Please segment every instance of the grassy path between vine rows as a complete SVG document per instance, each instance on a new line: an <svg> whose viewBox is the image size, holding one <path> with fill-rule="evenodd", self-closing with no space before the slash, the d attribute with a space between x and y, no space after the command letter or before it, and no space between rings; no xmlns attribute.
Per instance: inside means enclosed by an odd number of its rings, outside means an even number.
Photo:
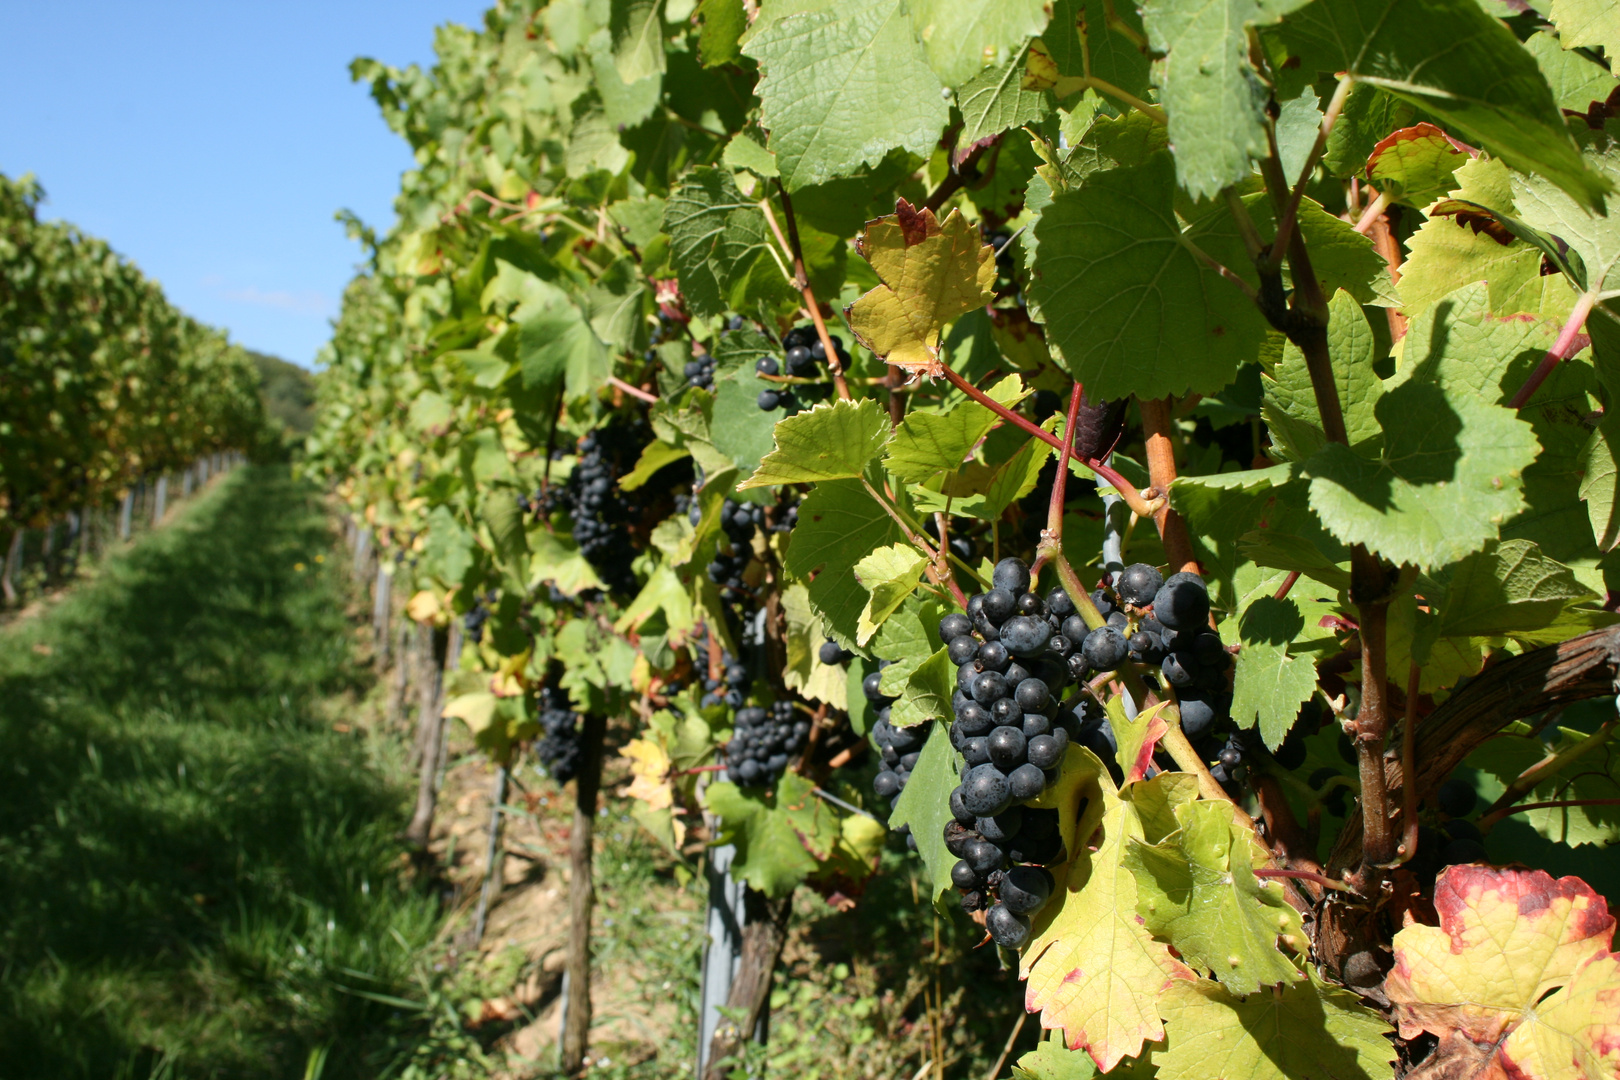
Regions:
<svg viewBox="0 0 1620 1080"><path fill-rule="evenodd" d="M407 805L402 770L343 724L345 707L365 694L373 678L358 661L345 609L341 555L313 490L290 480L284 466L239 469L47 611L0 634L0 1074L9 1080L120 1077L296 1077L325 1055L325 1077L377 1075L387 1066L400 1013L370 995L400 993L439 921L432 899L402 883L397 831Z"/></svg>

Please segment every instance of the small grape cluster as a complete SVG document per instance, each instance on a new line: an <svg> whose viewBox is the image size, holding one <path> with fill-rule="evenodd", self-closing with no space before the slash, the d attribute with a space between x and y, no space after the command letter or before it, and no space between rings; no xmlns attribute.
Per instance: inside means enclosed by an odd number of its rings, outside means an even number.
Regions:
<svg viewBox="0 0 1620 1080"><path fill-rule="evenodd" d="M811 727L809 719L795 717L796 710L791 700L782 699L773 703L769 710L755 705L738 709L735 716L734 733L726 748L727 774L740 784L751 787L772 785L778 781L794 758L803 752Z"/></svg>
<svg viewBox="0 0 1620 1080"><path fill-rule="evenodd" d="M819 366L827 362L826 349L813 325L803 325L790 330L783 338L784 356L779 360L774 357L763 357L756 364L757 373L768 376L786 375L797 378L810 378L817 374ZM800 409L800 401L792 389L771 387L760 392L757 402L760 409L767 412L782 408L790 415ZM839 335L829 335L841 370L846 370L850 362L850 357ZM799 392L807 396L815 396L816 388L802 385Z"/></svg>
<svg viewBox="0 0 1620 1080"><path fill-rule="evenodd" d="M731 552L717 551L706 571L709 579L718 585L735 590L746 590L743 574L753 555L752 542L756 532L764 523L764 507L756 503L745 503L726 499L722 506L720 517L721 527L731 544ZM690 515L700 515L698 508L694 506Z"/></svg>
<svg viewBox="0 0 1620 1080"><path fill-rule="evenodd" d="M818 652L818 658L822 664L830 666L840 666L852 659L854 654L834 640L829 638L824 641Z"/></svg>
<svg viewBox="0 0 1620 1080"><path fill-rule="evenodd" d="M579 716L572 708L567 693L557 686L546 686L540 691L539 706L539 720L543 734L536 747L536 752L547 774L560 785L567 782L577 774L581 755L578 727Z"/></svg>
<svg viewBox="0 0 1620 1080"><path fill-rule="evenodd" d="M580 459L568 480L568 497L573 519L573 536L584 556L612 592L632 593L636 583L630 566L635 554L628 527L632 520L631 504L616 484L627 452L641 445L634 432L618 427L590 431L579 444Z"/></svg>
<svg viewBox="0 0 1620 1080"><path fill-rule="evenodd" d="M1030 917L1052 891L1040 873L1028 868L1005 869L1006 863L1052 863L1064 857L1055 811L1023 808L1056 780L1068 744L1084 732L1079 715L1062 705L1060 695L1069 682L1086 676L1086 663L1063 628L1077 613L1071 597L1059 587L1043 599L1031 590L1029 567L1021 560L1008 557L995 566L989 591L970 598L966 612L944 616L938 628L950 659L958 665L951 740L965 760L960 784L950 795L952 822L945 827L946 846L960 859L951 872L966 911L988 908L986 924L997 943L1016 949L1028 939Z"/></svg>
<svg viewBox="0 0 1620 1080"><path fill-rule="evenodd" d="M713 355L706 354L687 361L684 367L684 374L689 385L713 391L714 376L716 361Z"/></svg>
<svg viewBox="0 0 1620 1080"><path fill-rule="evenodd" d="M698 668L702 675L701 681L704 691L700 701L700 707L706 708L716 705L725 705L733 709L739 709L743 706L751 680L749 668L723 649L721 653L721 673L718 679L710 677L706 659L708 654L706 633L700 633L694 640Z"/></svg>
<svg viewBox="0 0 1620 1080"><path fill-rule="evenodd" d="M463 629L467 638L475 644L481 643L485 625L490 615L490 605L496 594L491 591L478 598L471 609L463 616Z"/></svg>

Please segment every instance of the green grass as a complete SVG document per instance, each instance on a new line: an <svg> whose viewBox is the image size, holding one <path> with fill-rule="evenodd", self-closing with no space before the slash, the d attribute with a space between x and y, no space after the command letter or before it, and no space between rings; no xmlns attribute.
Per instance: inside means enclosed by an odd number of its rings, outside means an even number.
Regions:
<svg viewBox="0 0 1620 1080"><path fill-rule="evenodd" d="M239 470L187 508L179 520L104 564L98 576L42 616L0 634L0 1072L6 1079L94 1077L302 1077L312 1056L325 1055L324 1078L387 1075L416 1016L379 998L419 998L417 966L439 924L432 898L404 883L397 831L408 810L398 768L360 736L334 732L334 704L362 698L372 679L354 658L338 554L312 490L267 467Z"/></svg>

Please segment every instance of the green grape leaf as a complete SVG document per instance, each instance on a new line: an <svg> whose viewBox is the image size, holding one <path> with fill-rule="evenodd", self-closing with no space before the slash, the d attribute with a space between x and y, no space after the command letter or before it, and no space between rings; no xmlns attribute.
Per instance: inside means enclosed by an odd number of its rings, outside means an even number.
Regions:
<svg viewBox="0 0 1620 1080"><path fill-rule="evenodd" d="M840 400L822 404L776 423L774 430L776 448L761 461L759 467L747 481L739 485L739 490L789 483L803 483L860 477L867 464L884 449L893 431L887 413L874 398L857 401Z"/></svg>
<svg viewBox="0 0 1620 1080"><path fill-rule="evenodd" d="M1620 545L1620 518L1617 513L1620 491L1620 414L1606 413L1594 429L1581 457L1581 467L1584 474L1580 483L1579 496L1586 504L1594 535L1601 550L1607 552Z"/></svg>
<svg viewBox="0 0 1620 1080"><path fill-rule="evenodd" d="M1534 461L1538 448L1530 426L1510 411L1468 389L1464 347L1456 336L1429 338L1433 350L1425 357L1406 356L1405 380L1387 389L1373 409L1385 435L1379 457L1365 457L1340 444L1327 444L1300 466L1310 481L1310 505L1329 532L1344 543L1362 543L1393 561L1428 568L1459 560L1497 537L1500 526L1525 506L1521 488L1524 469ZM1408 341L1421 342L1409 331Z"/></svg>
<svg viewBox="0 0 1620 1080"><path fill-rule="evenodd" d="M671 260L680 278L681 289L696 315L714 317L732 310L747 310L749 296L767 294L766 283L773 280L786 290L788 282L773 255L771 234L759 204L741 195L729 171L702 166L691 171L669 197L662 226L671 237Z"/></svg>
<svg viewBox="0 0 1620 1080"><path fill-rule="evenodd" d="M620 76L627 85L664 73L666 65L662 29L663 0L611 0L609 28L611 34L614 63Z"/></svg>
<svg viewBox="0 0 1620 1080"><path fill-rule="evenodd" d="M1605 67L1577 52L1566 51L1556 36L1545 31L1536 31L1524 42L1524 46L1536 60L1548 82L1560 108L1585 114L1593 103L1604 102L1620 83Z"/></svg>
<svg viewBox="0 0 1620 1080"><path fill-rule="evenodd" d="M1602 215L1594 213L1553 184L1539 176L1514 176L1514 198L1525 226L1554 236L1565 245L1573 248L1585 272L1584 277L1577 274L1572 282L1578 289L1605 293L1620 289L1620 215ZM1620 179L1620 147L1611 146L1606 153L1587 152L1585 159L1595 173L1611 181ZM1620 316L1620 306L1610 299L1603 302L1611 313ZM1590 322L1604 321L1604 316L1596 315Z"/></svg>
<svg viewBox="0 0 1620 1080"><path fill-rule="evenodd" d="M1104 0L1054 0L1050 24L1042 36L1042 42L1059 76L1072 78L1092 75L1141 98L1150 90L1150 59L1130 35L1139 40L1144 36L1142 17L1133 4L1108 3Z"/></svg>
<svg viewBox="0 0 1620 1080"><path fill-rule="evenodd" d="M1121 861L1134 876L1138 887L1137 911L1151 933L1170 944L1188 964L1209 972L1231 993L1244 997L1266 987L1291 985L1307 977L1278 946L1279 940L1291 951L1300 952L1308 945L1297 911L1285 900L1281 883L1257 878L1252 867L1269 859L1251 830L1237 823L1231 802L1198 801L1181 805L1174 811L1180 829L1153 846L1133 839Z"/></svg>
<svg viewBox="0 0 1620 1080"><path fill-rule="evenodd" d="M956 143L959 147L968 148L1003 132L1030 124L1037 124L1053 111L1056 103L1050 91L1027 90L1022 87L1026 51L1020 50L1006 64L987 69L956 89L956 100L963 117L963 128Z"/></svg>
<svg viewBox="0 0 1620 1080"><path fill-rule="evenodd" d="M978 444L1000 421L997 415L975 401L965 400L944 413L912 409L896 430L883 462L887 470L900 479L920 484L939 473L957 470ZM1009 375L999 381L986 392L991 399L1011 409L1031 393L1017 375Z"/></svg>
<svg viewBox="0 0 1620 1080"><path fill-rule="evenodd" d="M722 154L722 162L734 170L747 169L762 178L773 178L779 175L774 155L746 131L738 133L731 138Z"/></svg>
<svg viewBox="0 0 1620 1080"><path fill-rule="evenodd" d="M591 329L603 343L620 353L640 353L645 350L648 340L648 316L652 307L652 294L633 257L624 256L612 263L584 294L585 306Z"/></svg>
<svg viewBox="0 0 1620 1080"><path fill-rule="evenodd" d="M908 543L900 543L875 550L854 565L855 577L869 593L869 598L859 617L857 625L857 645L866 646L882 622L887 619L914 590L928 564L927 558Z"/></svg>
<svg viewBox="0 0 1620 1080"><path fill-rule="evenodd" d="M812 607L825 621L830 634L847 647L855 646L860 612L865 608L868 594L854 577L853 565L872 551L901 541L904 537L898 525L856 479L821 482L800 505L799 524L791 534L783 566L790 576L808 583Z"/></svg>
<svg viewBox="0 0 1620 1080"><path fill-rule="evenodd" d="M1414 126L1396 130L1375 145L1367 161L1366 176L1377 189L1392 201L1421 209L1447 194L1454 186L1456 169L1470 159L1470 155L1440 129L1429 123L1421 123Z"/></svg>
<svg viewBox="0 0 1620 1080"><path fill-rule="evenodd" d="M1034 1050L1022 1055L1012 1069L1013 1080L1090 1080L1098 1074L1090 1056L1064 1048L1061 1034L1053 1034L1040 1042Z"/></svg>
<svg viewBox="0 0 1620 1080"><path fill-rule="evenodd" d="M1326 212L1315 200L1306 197L1301 200L1296 225L1307 242L1314 271L1325 296L1342 288L1363 304L1394 305L1394 289L1390 282L1387 265L1369 238L1357 232L1352 224ZM1269 235L1275 231L1275 207L1263 192L1244 197L1244 203L1257 228ZM1219 251L1227 265L1247 269L1249 263L1240 245L1222 248L1211 242L1207 249L1213 254ZM1211 227L1230 228L1223 205L1215 217L1209 219ZM1251 284L1258 284L1258 278L1251 278Z"/></svg>
<svg viewBox="0 0 1620 1080"><path fill-rule="evenodd" d="M943 326L965 313L988 303L994 298L995 258L993 249L981 240L978 230L954 207L941 224L927 207L918 211L902 198L897 203L896 213L868 222L856 248L883 282L856 301L847 311L849 326L864 346L891 365L926 374L941 374L938 347Z"/></svg>
<svg viewBox="0 0 1620 1080"><path fill-rule="evenodd" d="M1292 598L1278 600L1268 594L1251 602L1240 618L1239 637L1242 647L1237 655L1231 714L1241 728L1258 720L1260 734L1267 747L1273 750L1280 746L1298 715L1300 706L1314 694L1318 683L1314 664L1309 657L1289 657L1287 646L1303 633L1305 626L1298 602Z"/></svg>
<svg viewBox="0 0 1620 1080"><path fill-rule="evenodd" d="M742 0L700 0L696 14L702 20L698 40L698 49L704 68L713 68L734 62L740 54L739 40L748 27L748 19Z"/></svg>
<svg viewBox="0 0 1620 1080"><path fill-rule="evenodd" d="M1215 1077L1249 1080L1382 1080L1393 1077L1394 1047L1387 1037L1390 1029L1378 1014L1362 1005L1353 993L1330 985L1307 965L1308 982L1295 983L1278 992L1236 997L1215 982L1177 983L1170 988L1163 1001L1169 1044L1155 1055L1159 1080L1208 1080Z"/></svg>
<svg viewBox="0 0 1620 1080"><path fill-rule="evenodd" d="M791 772L784 774L776 791L742 788L728 781L708 785L703 796L706 807L720 819L714 844L734 844L735 854L730 870L732 877L771 897L785 896L817 870L818 862L802 838L795 819L804 815L791 813L782 803L797 806L820 803L808 790L798 790L809 783Z"/></svg>
<svg viewBox="0 0 1620 1080"><path fill-rule="evenodd" d="M1502 790L1551 755L1569 755L1567 759L1541 777L1520 802L1564 802L1575 800L1614 798L1620 791L1620 758L1611 739L1572 728L1555 726L1546 742L1527 725L1518 722L1479 746L1466 760L1466 766L1494 777ZM1611 845L1620 841L1620 807L1609 805L1547 807L1514 815L1547 839L1572 846L1584 844Z"/></svg>
<svg viewBox="0 0 1620 1080"><path fill-rule="evenodd" d="M1338 178L1347 178L1361 173L1374 146L1389 132L1409 125L1416 113L1410 104L1377 87L1357 82L1345 100L1338 119L1331 131L1322 161L1329 172Z"/></svg>
<svg viewBox="0 0 1620 1080"><path fill-rule="evenodd" d="M946 848L943 838L944 825L953 818L949 806L950 792L957 786L961 757L952 747L947 732L942 724L936 726L924 743L918 759L889 817L890 829L909 824L932 885L932 899L936 902L951 885L950 870L958 859Z"/></svg>
<svg viewBox="0 0 1620 1080"><path fill-rule="evenodd" d="M1027 980L1026 1009L1040 1010L1042 1027L1062 1029L1070 1050L1086 1049L1102 1072L1108 1072L1124 1058L1141 1055L1145 1043L1163 1040L1166 1029L1159 1017L1167 991L1181 981L1195 979L1194 973L1143 927L1136 914L1138 892L1135 878L1122 863L1130 838L1142 838L1142 827L1131 801L1118 792L1106 772L1099 770L1082 790L1087 801L1076 829L1069 862L1053 869L1060 887L1035 919L1031 940L1024 950L1020 975ZM1089 751L1072 746L1069 754L1090 757Z"/></svg>
<svg viewBox="0 0 1620 1080"><path fill-rule="evenodd" d="M1173 208L1175 165L1168 154L1160 152L1141 165L1092 173L1081 187L1055 195L1033 229L1037 244L1029 294L1046 320L1048 345L1075 378L1100 399L1219 391L1231 381L1240 363L1256 358L1266 334L1265 322L1251 302L1238 290L1209 270L1184 246L1182 229Z"/></svg>
<svg viewBox="0 0 1620 1080"><path fill-rule="evenodd" d="M912 490L918 510L925 513L945 512L992 521L999 520L1008 507L1032 492L1052 448L1045 441L1032 438L1026 441L1016 454L1000 465L993 467L971 462L957 474L947 476L938 493L922 487Z"/></svg>
<svg viewBox="0 0 1620 1080"><path fill-rule="evenodd" d="M1611 63L1620 55L1620 11L1605 0L1552 0L1550 15L1559 32L1559 39L1565 49L1592 46L1603 48Z"/></svg>
<svg viewBox="0 0 1620 1080"><path fill-rule="evenodd" d="M595 107L578 113L570 130L564 153L565 172L570 179L580 179L598 171L613 174L621 172L630 162L630 155L620 141L617 127L609 121L603 108Z"/></svg>
<svg viewBox="0 0 1620 1080"><path fill-rule="evenodd" d="M1513 636L1549 625L1571 604L1598 598L1578 582L1568 567L1543 555L1536 545L1526 540L1508 540L1488 545L1483 551L1468 556L1430 580L1440 588L1422 588L1426 602L1438 611L1437 634L1444 637L1484 637Z"/></svg>
<svg viewBox="0 0 1620 1080"><path fill-rule="evenodd" d="M1291 15L1274 34L1300 63L1292 78L1313 82L1319 74L1343 73L1404 99L1465 134L1516 169L1545 176L1584 205L1598 207L1613 184L1584 165L1538 65L1504 24L1485 13L1475 0L1432 0L1422 5L1389 0L1321 0Z"/></svg>
<svg viewBox="0 0 1620 1080"><path fill-rule="evenodd" d="M770 132L769 148L775 153L783 184L790 192L878 165L893 147L926 156L932 150L948 118L948 103L941 98L940 80L929 67L901 0L835 0L822 9L776 17L755 30L741 50L759 61L764 76L755 88L761 103L761 125Z"/></svg>
<svg viewBox="0 0 1620 1080"><path fill-rule="evenodd" d="M659 104L662 86L661 72L653 72L634 80L627 80L621 74L612 52L606 31L600 31L592 42L599 47L591 59L597 89L601 98L603 115L609 126L617 130L638 125L648 118Z"/></svg>
<svg viewBox="0 0 1620 1080"><path fill-rule="evenodd" d="M1353 448L1380 440L1382 432L1374 410L1383 392L1383 383L1375 372L1376 339L1359 304L1345 291L1334 293L1329 305L1328 346L1348 439ZM1282 358L1263 381L1264 395L1261 414L1277 446L1288 459L1301 460L1317 452L1327 442L1303 352L1291 342L1284 345Z"/></svg>
<svg viewBox="0 0 1620 1080"><path fill-rule="evenodd" d="M891 709L891 723L898 727L909 727L928 720L949 718L955 686L956 670L944 648L939 648L910 673Z"/></svg>
<svg viewBox="0 0 1620 1080"><path fill-rule="evenodd" d="M797 690L806 700L826 702L831 708L842 711L847 708L849 699L846 673L842 665L827 665L820 661L819 650L825 636L820 621L812 611L807 586L794 581L782 589L781 602L787 625L786 646L786 660L783 671L783 683L790 689Z"/></svg>
<svg viewBox="0 0 1620 1080"><path fill-rule="evenodd" d="M556 286L535 279L534 285L542 299L523 303L514 314L522 317L517 326L517 355L524 387L544 392L549 402L558 391L570 400L590 394L601 386L611 372L611 357L582 314Z"/></svg>
<svg viewBox="0 0 1620 1080"><path fill-rule="evenodd" d="M1163 58L1155 62L1154 75L1168 119L1168 135L1174 147L1178 180L1194 198L1204 198L1250 176L1251 158L1267 156L1266 115L1267 89L1249 62L1248 27L1269 23L1305 4L1305 0L1149 0L1141 5L1142 19L1152 50Z"/></svg>
<svg viewBox="0 0 1620 1080"><path fill-rule="evenodd" d="M909 7L917 36L923 40L929 64L946 86L958 86L977 75L985 66L1000 66L1018 54L1025 40L1045 30L1049 13L1042 0L911 0Z"/></svg>
<svg viewBox="0 0 1620 1080"><path fill-rule="evenodd" d="M1299 175L1318 137L1323 116L1314 87L1305 86L1297 98L1280 102L1275 128L1279 160L1286 176L1293 178Z"/></svg>
<svg viewBox="0 0 1620 1080"><path fill-rule="evenodd" d="M715 448L737 466L744 487L764 457L770 454L775 444L774 430L780 413L762 411L758 406L758 395L767 385L748 369L725 377L716 376L711 432Z"/></svg>

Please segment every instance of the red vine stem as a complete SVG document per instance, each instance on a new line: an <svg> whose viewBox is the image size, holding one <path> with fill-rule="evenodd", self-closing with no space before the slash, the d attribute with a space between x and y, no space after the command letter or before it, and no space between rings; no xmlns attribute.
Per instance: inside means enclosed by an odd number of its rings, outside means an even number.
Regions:
<svg viewBox="0 0 1620 1080"><path fill-rule="evenodd" d="M1171 432L1173 423L1169 399L1139 399L1138 404L1144 426L1147 461L1152 485L1156 491L1166 494L1177 475ZM1153 516L1165 548L1168 561L1177 571L1197 572L1199 568L1194 556L1190 537L1184 519L1170 507L1167 499Z"/></svg>
<svg viewBox="0 0 1620 1080"><path fill-rule="evenodd" d="M1075 381L1071 391L1071 398L1065 424L1063 443L1049 507L1047 528L1042 533L1035 562L1031 569L1032 580L1038 579L1041 569L1054 551L1061 550L1063 530L1063 511L1066 500L1066 488L1073 445L1074 431L1083 395L1083 385Z"/></svg>
<svg viewBox="0 0 1620 1080"><path fill-rule="evenodd" d="M1508 407L1514 409L1522 408L1562 360L1571 352L1580 328L1584 323L1596 300L1596 291L1588 291L1580 296L1554 344L1524 384L1509 402Z"/></svg>
<svg viewBox="0 0 1620 1080"><path fill-rule="evenodd" d="M621 391L649 404L655 404L660 400L657 396L632 385L613 375L607 376L607 382Z"/></svg>
<svg viewBox="0 0 1620 1080"><path fill-rule="evenodd" d="M1279 600L1286 599L1289 593L1301 576L1301 572L1296 570L1289 573L1277 590L1274 595L1274 599Z"/></svg>
<svg viewBox="0 0 1620 1080"><path fill-rule="evenodd" d="M1335 881L1321 874L1306 870L1282 868L1257 868L1252 871L1257 877L1304 880L1310 881L1330 890L1339 891L1353 891L1345 883Z"/></svg>
<svg viewBox="0 0 1620 1080"><path fill-rule="evenodd" d="M787 229L788 241L785 245L793 256L796 281L825 352L825 358L838 396L842 401L852 399L836 352L821 314L820 307L808 279L791 199L779 179L777 183ZM782 236L766 198L761 204L765 211L768 222L781 244Z"/></svg>
<svg viewBox="0 0 1620 1080"><path fill-rule="evenodd" d="M1409 665L1402 735L1403 819L1404 831L1401 845L1397 849L1397 857L1403 862L1412 858L1418 846L1419 828L1417 813L1417 784L1408 779L1416 775L1414 766L1415 750L1416 705L1421 679L1421 669L1413 660Z"/></svg>

